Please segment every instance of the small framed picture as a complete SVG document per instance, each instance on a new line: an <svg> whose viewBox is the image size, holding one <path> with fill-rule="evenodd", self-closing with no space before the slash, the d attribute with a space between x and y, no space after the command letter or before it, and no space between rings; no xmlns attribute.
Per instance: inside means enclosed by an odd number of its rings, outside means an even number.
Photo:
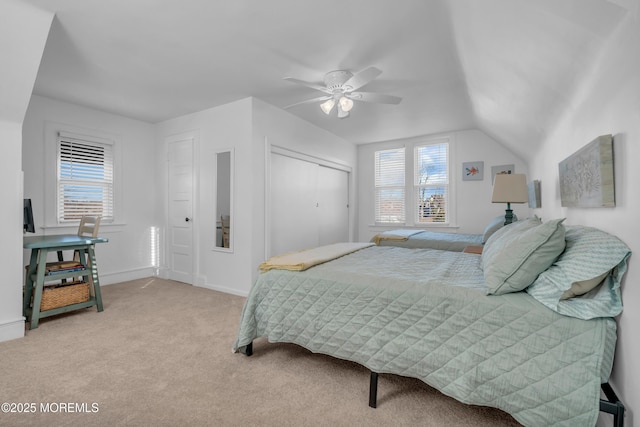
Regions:
<svg viewBox="0 0 640 427"><path fill-rule="evenodd" d="M531 208L541 208L541 186L539 180L533 180L528 184L529 206Z"/></svg>
<svg viewBox="0 0 640 427"><path fill-rule="evenodd" d="M496 174L514 174L515 172L515 166L512 164L508 165L501 165L493 166L491 167L492 175L492 184L493 184L495 177Z"/></svg>
<svg viewBox="0 0 640 427"><path fill-rule="evenodd" d="M484 161L475 161L473 162L464 162L462 166L462 177L463 181L479 181L483 180L484 170Z"/></svg>

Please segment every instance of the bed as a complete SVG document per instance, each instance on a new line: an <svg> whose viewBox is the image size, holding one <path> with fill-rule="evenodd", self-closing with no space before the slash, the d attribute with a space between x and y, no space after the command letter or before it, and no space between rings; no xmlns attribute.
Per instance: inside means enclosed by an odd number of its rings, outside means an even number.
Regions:
<svg viewBox="0 0 640 427"><path fill-rule="evenodd" d="M372 241L380 246L392 246L416 249L427 248L461 252L468 246L479 246L483 244L482 234L467 234L440 232L435 232L420 230L412 230L400 229L398 230L392 230L380 233L373 237Z"/></svg>
<svg viewBox="0 0 640 427"><path fill-rule="evenodd" d="M599 411L607 402L600 400L600 385L607 382L612 368L616 336L616 322L612 318L622 310L619 287L630 251L621 241L601 231L584 227L563 227L561 220L545 223L546 233L534 230L543 223L526 220L534 224L529 229L523 224L488 243L482 256L463 252L364 245L326 262L317 260L301 272L275 267L260 274L244 306L234 351L251 355L253 339L264 336L271 342L295 343L312 351L359 363L375 373L388 373L417 378L464 403L501 408L525 426L553 425L582 426L595 425ZM505 280L495 280L496 267L506 250L508 263L518 256L518 249L532 234L537 236L536 242L553 240L556 246L539 245L533 253L546 255L548 265L531 280L530 256ZM584 285L586 276L603 277L602 281L582 294L560 300L578 283ZM597 254L585 254L585 246ZM552 239L548 235L558 233L560 237ZM557 281L557 275L571 282Z"/></svg>
<svg viewBox="0 0 640 427"><path fill-rule="evenodd" d="M462 251L468 246L479 246L484 244L490 237L494 233L504 225L504 216L500 216L493 219L485 228L483 234L471 234L440 232L436 232L413 229L403 229L391 230L379 233L370 240L380 246L393 246L409 248L428 248L445 250L450 251ZM518 218L514 216L515 221Z"/></svg>

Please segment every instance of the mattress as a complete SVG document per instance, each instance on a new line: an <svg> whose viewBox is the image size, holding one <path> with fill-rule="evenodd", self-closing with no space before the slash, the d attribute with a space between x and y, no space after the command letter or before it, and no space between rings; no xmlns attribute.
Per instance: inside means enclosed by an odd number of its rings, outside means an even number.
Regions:
<svg viewBox="0 0 640 427"><path fill-rule="evenodd" d="M441 232L421 231L411 235L404 239L385 238L385 233L381 233L376 236L380 246L394 246L408 248L427 248L462 252L465 247L482 245L482 234L464 234ZM393 234L393 231L388 232Z"/></svg>
<svg viewBox="0 0 640 427"><path fill-rule="evenodd" d="M261 274L252 289L244 307L234 350L242 352L256 337L266 337L271 342L286 342L298 344L312 351L356 362L375 372L395 374L417 378L464 403L496 407L509 413L522 424L530 426L556 425L575 426L595 425L598 415L601 383L606 382L611 370L616 337L616 324L611 318L599 318L586 321L561 315L547 308L524 292L487 297L478 255L436 250L372 246L301 272L273 270Z"/></svg>

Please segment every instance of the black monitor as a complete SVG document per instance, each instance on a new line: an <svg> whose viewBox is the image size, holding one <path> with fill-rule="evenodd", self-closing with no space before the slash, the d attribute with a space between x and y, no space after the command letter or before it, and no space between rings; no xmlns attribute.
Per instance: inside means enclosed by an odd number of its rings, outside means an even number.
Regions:
<svg viewBox="0 0 640 427"><path fill-rule="evenodd" d="M23 230L25 233L28 232L35 233L35 226L33 216L32 206L31 199L24 199L24 221Z"/></svg>

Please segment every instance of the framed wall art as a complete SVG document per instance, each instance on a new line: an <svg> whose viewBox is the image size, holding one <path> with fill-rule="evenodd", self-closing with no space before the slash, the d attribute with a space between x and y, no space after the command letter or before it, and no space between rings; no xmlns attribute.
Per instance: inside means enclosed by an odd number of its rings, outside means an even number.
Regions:
<svg viewBox="0 0 640 427"><path fill-rule="evenodd" d="M515 172L515 167L512 163L507 165L500 165L492 166L491 170L492 174L492 185L496 177L494 176L497 174L514 174Z"/></svg>
<svg viewBox="0 0 640 427"><path fill-rule="evenodd" d="M613 144L613 135L604 135L597 138L564 160L559 163L559 173L561 204L562 207L615 207L615 199Z"/></svg>
<svg viewBox="0 0 640 427"><path fill-rule="evenodd" d="M462 177L463 181L479 181L483 180L484 170L484 161L475 161L473 162L464 162L462 166Z"/></svg>
<svg viewBox="0 0 640 427"><path fill-rule="evenodd" d="M530 208L541 208L541 185L539 180L532 180L528 185L528 192L529 200L528 204Z"/></svg>

